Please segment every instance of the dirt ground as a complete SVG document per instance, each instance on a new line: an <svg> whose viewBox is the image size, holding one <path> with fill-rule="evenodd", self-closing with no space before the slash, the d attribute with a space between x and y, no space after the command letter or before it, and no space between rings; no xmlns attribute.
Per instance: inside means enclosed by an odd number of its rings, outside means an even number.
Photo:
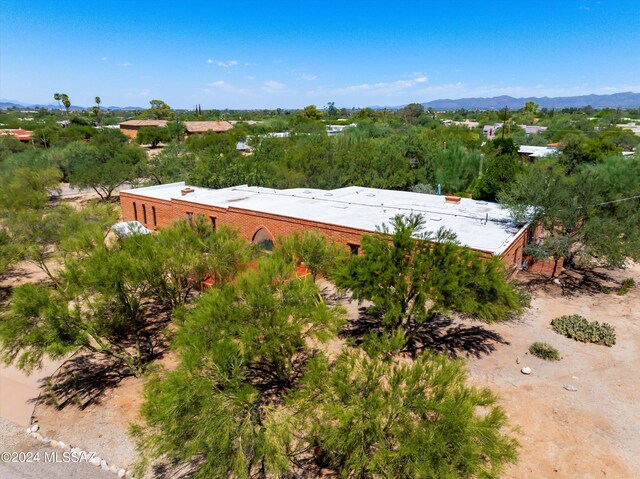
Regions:
<svg viewBox="0 0 640 479"><path fill-rule="evenodd" d="M560 284L549 282L537 284L532 292L532 305L519 320L496 325L454 321L443 329L469 332L469 341L476 342L467 354L470 381L477 386L487 387L496 393L507 412L521 447L518 464L508 469L505 477L511 479L555 478L562 479L616 478L623 479L640 477L640 381L635 374L635 365L640 364L640 285L622 297L611 291L608 295L600 290L602 285L614 287L624 278L632 277L640 284L640 264L621 270L603 271L598 288L587 282L578 289L570 287L575 281L563 276ZM135 457L134 443L127 435L128 424L137 421L141 401L141 380L126 378L104 393L97 402L82 410L72 405L59 411L51 406L38 406L36 415L45 434L89 450L95 450L108 460L122 467L131 466ZM591 320L607 322L616 328L617 342L612 348L577 342L553 333L549 320L564 314L580 314ZM561 352L562 361L546 362L527 354L528 346L535 341L549 342ZM358 304L345 304L350 317L358 315ZM18 282L34 280L35 271L25 271ZM526 376L519 371L524 366L532 367L532 375ZM2 401L12 395L7 386L3 386ZM337 350L345 343L337 339L329 348ZM564 390L563 385L574 385L577 392Z"/></svg>
<svg viewBox="0 0 640 479"><path fill-rule="evenodd" d="M640 363L640 287L636 286L626 295L581 292L569 293L568 288L552 283L534 292L531 307L519 322L486 327L502 336L502 341L491 354L469 359L468 367L472 383L488 387L497 394L508 413L511 424L519 429L517 436L522 447L518 464L510 468L505 477L516 479L541 478L603 478L628 479L640 477L640 381L635 373L635 366ZM565 314L581 314L588 319L611 323L616 330L617 342L611 347L580 343L557 334L550 328L550 320ZM547 362L529 355L527 349L533 341L546 341L561 351L562 359L558 362ZM632 277L640 284L640 264L626 269L605 272L616 280ZM523 375L520 370L524 365L532 368L531 376ZM578 390L572 393L564 389L563 385L574 385ZM520 364L516 363L517 356L521 358Z"/></svg>

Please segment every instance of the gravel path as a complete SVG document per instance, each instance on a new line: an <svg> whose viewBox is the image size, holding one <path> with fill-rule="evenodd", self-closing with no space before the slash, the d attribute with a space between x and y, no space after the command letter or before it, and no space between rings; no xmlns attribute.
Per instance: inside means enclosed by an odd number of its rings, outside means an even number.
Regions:
<svg viewBox="0 0 640 479"><path fill-rule="evenodd" d="M63 461L61 450L46 446L25 434L24 429L0 417L0 478L5 479L76 479L112 479L118 476L102 470L98 467L85 462L71 463ZM30 459L33 462L12 462L19 459L23 460ZM52 462L55 456L59 462Z"/></svg>

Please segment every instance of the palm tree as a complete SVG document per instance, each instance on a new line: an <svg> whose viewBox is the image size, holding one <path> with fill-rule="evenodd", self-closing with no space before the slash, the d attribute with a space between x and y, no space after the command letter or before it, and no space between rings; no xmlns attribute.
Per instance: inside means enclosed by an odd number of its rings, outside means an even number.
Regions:
<svg viewBox="0 0 640 479"><path fill-rule="evenodd" d="M96 122L99 127L100 125L100 109L101 99L98 95L95 98L96 107L95 105L92 110L96 117Z"/></svg>
<svg viewBox="0 0 640 479"><path fill-rule="evenodd" d="M69 116L69 109L71 105L71 103L67 94L65 93L61 93L59 94L55 94L58 95L58 101L62 101L62 105L65 107L67 120L68 122ZM54 99L56 99L55 95L54 94Z"/></svg>

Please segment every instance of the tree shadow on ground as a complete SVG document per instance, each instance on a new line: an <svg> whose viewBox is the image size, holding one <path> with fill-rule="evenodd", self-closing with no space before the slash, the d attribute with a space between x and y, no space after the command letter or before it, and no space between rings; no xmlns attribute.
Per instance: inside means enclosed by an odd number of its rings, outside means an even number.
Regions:
<svg viewBox="0 0 640 479"><path fill-rule="evenodd" d="M155 464L151 467L152 477L156 479L188 479L194 476L194 475L202 465L204 462L204 458L199 458L188 462L179 462L177 461L168 463L164 462Z"/></svg>
<svg viewBox="0 0 640 479"><path fill-rule="evenodd" d="M519 278L518 285L530 292L537 290L551 291L555 290L561 292L562 295L571 297L585 294L588 295L606 294L617 291L620 286L619 282L611 276L607 271L600 268L595 269L577 268L575 267L570 269L566 268L558 278L551 278L546 276L530 274Z"/></svg>
<svg viewBox="0 0 640 479"><path fill-rule="evenodd" d="M510 344L498 333L486 328L482 325L469 325L456 322L452 319L442 315L438 315L424 323L416 332L401 351L414 357L426 349L453 357L479 357L490 354L496 350L496 344ZM380 312L371 307L360 307L358 319L348 323L341 333L342 337L352 337L357 344L361 344L366 334L381 334L385 330Z"/></svg>
<svg viewBox="0 0 640 479"><path fill-rule="evenodd" d="M605 293L610 293L617 289L619 285L617 281L609 275L606 271L591 269L572 269L564 271L560 278L560 284L563 296L574 296L582 294L594 295Z"/></svg>
<svg viewBox="0 0 640 479"><path fill-rule="evenodd" d="M106 392L116 387L125 378L134 374L122 360L106 354L91 352L85 350L79 352L66 361L60 368L51 375L40 380L39 385L41 392L38 398L33 400L37 405L42 404L52 405L58 409L62 409L72 404L83 410L91 404L99 404ZM168 339L165 331L168 320L164 314L162 318L150 322L140 335L141 352L143 364L147 364L164 356L168 348ZM131 352L135 349L135 343L133 338L125 336L111 339ZM153 314L155 308L150 308L148 313Z"/></svg>
<svg viewBox="0 0 640 479"><path fill-rule="evenodd" d="M429 348L437 353L446 354L452 358L464 356L478 358L490 354L496 350L496 344L509 344L500 334L481 325L468 325L455 322L450 318L438 314L438 316L422 325L402 351L414 356Z"/></svg>
<svg viewBox="0 0 640 479"><path fill-rule="evenodd" d="M13 288L12 286L0 286L0 305L5 304L9 299L11 295Z"/></svg>
<svg viewBox="0 0 640 479"><path fill-rule="evenodd" d="M342 303L344 301L348 301L350 298L349 294L340 292L328 287L325 287L320 290L320 294L325 303L329 306L332 307Z"/></svg>

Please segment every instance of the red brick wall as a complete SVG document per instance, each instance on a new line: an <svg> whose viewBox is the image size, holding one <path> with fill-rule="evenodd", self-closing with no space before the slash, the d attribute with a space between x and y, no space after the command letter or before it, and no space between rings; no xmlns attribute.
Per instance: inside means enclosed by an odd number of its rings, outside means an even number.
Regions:
<svg viewBox="0 0 640 479"><path fill-rule="evenodd" d="M138 221L144 224L141 205L145 204L147 211L147 222L145 226L151 229L166 227L178 219L188 219L188 213L193 213L195 219L200 213L208 220L211 216L215 217L217 227L227 226L239 231L240 236L250 241L258 230L265 228L276 239L281 236L286 236L296 232L303 232L309 230L317 230L329 239L346 247L350 244L360 245L362 235L370 232L365 230L311 221L231 207L227 209L190 202L188 195L182 198L169 201L147 198L122 192L120 198L123 220L128 221L134 220L133 203L136 203ZM524 230L514 242L501 256L507 266L519 269L522 263L522 252L528 238L528 230ZM157 227L153 223L152 206L156 208ZM487 257L490 253L479 251Z"/></svg>

